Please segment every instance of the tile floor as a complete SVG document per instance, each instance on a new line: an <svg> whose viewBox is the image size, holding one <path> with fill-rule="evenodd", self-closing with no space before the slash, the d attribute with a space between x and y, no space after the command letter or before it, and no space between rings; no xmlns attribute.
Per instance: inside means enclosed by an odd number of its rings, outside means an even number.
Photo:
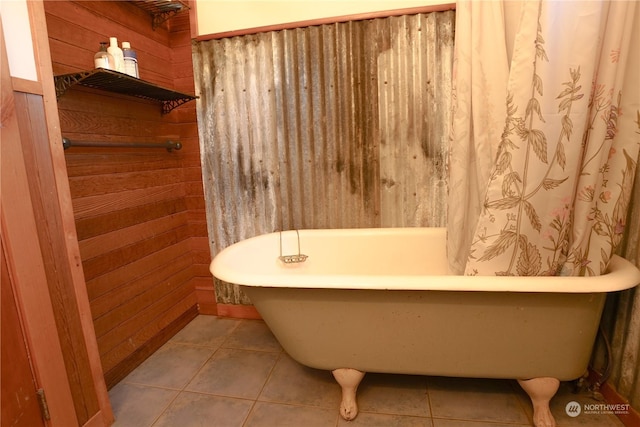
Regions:
<svg viewBox="0 0 640 427"><path fill-rule="evenodd" d="M367 374L358 389L359 416L349 423L339 417L340 388L330 373L305 367L292 360L283 350L262 321L221 318L213 316L199 316L109 392L116 420L114 427L346 427L510 427L531 425L531 410L528 398L515 381L466 379L399 375ZM596 403L586 396L571 394L569 384L564 384L552 402L552 410L560 427L571 426L615 427L623 424L612 414L583 414L571 419L565 412L565 406L573 400L582 404Z"/></svg>

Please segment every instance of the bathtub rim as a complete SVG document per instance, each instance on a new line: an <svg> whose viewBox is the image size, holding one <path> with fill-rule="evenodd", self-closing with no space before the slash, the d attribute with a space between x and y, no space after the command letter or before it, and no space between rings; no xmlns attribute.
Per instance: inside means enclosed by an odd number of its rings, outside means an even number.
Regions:
<svg viewBox="0 0 640 427"><path fill-rule="evenodd" d="M272 232L245 239L231 245L219 252L210 263L210 271L214 277L225 282L245 286L264 287L354 289L391 290L414 290L500 292L589 293L615 292L633 288L640 283L640 270L631 262L617 255L613 255L610 261L607 274L598 276L484 276L446 275L369 275L319 274L311 275L287 274L287 270L296 269L295 265L283 265L282 275L250 273L231 268L227 262L228 257L234 256L242 247L267 236L279 236L280 232ZM419 231L432 230L437 233L446 229L438 227L417 227L415 228L368 228L334 229L300 229L300 233L312 232L317 233L327 232L344 235L354 232L361 233L409 233Z"/></svg>

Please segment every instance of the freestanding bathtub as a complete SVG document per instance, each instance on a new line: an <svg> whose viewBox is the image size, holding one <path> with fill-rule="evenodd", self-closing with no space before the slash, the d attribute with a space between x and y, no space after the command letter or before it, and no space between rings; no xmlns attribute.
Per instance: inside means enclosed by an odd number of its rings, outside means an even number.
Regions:
<svg viewBox="0 0 640 427"><path fill-rule="evenodd" d="M572 380L584 375L589 362L607 292L631 288L640 282L640 271L631 263L615 255L610 263L609 274L595 277L479 277L452 275L447 270L445 228L382 228L360 229L305 230L270 233L241 241L222 250L211 263L211 273L223 281L240 285L288 354L300 363L313 368L331 370L342 387L343 396L340 411L345 420L357 415L355 392L364 372L374 372L464 377L518 379L531 398L534 406L534 424L540 426L555 425L548 405L561 380Z"/></svg>

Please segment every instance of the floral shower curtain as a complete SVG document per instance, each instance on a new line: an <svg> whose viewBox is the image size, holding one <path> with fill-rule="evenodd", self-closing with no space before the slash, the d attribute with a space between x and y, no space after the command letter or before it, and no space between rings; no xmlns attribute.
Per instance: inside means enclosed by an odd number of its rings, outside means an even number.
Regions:
<svg viewBox="0 0 640 427"><path fill-rule="evenodd" d="M633 25L637 2L575 1L539 1L521 1L511 51L502 1L457 2L456 57L454 64L454 115L451 135L449 213L448 218L450 267L454 272L475 275L596 275L603 272L627 225L627 214L640 142L640 93L637 64L639 28Z"/></svg>

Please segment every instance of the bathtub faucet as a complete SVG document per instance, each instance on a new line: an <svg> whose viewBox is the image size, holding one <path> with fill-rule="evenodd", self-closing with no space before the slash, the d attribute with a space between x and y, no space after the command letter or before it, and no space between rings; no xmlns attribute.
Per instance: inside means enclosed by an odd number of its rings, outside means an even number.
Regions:
<svg viewBox="0 0 640 427"><path fill-rule="evenodd" d="M305 262L308 257L307 255L301 253L300 248L300 238L298 230L295 230L297 235L298 253L291 255L282 255L282 232L280 232L280 256L278 257L283 263L287 264L300 263Z"/></svg>

